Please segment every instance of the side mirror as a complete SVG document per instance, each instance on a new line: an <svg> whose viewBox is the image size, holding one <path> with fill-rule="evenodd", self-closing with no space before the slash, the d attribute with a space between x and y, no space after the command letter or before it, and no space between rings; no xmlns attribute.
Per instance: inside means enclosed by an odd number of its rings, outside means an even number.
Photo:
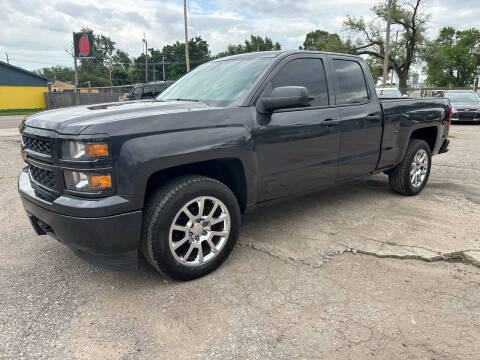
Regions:
<svg viewBox="0 0 480 360"><path fill-rule="evenodd" d="M279 109L299 107L306 106L309 104L309 96L308 91L306 87L298 86L285 86L283 87L278 87L273 90L270 96L265 98L261 99L261 104L264 109L269 112Z"/></svg>

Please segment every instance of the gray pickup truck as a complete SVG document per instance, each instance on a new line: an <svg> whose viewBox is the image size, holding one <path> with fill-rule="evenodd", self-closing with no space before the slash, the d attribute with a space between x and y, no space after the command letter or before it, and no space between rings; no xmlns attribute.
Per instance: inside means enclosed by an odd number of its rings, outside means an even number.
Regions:
<svg viewBox="0 0 480 360"><path fill-rule="evenodd" d="M27 165L19 177L19 192L27 214L37 234L53 236L87 261L114 269L135 268L141 253L155 269L175 279L186 280L202 276L216 269L229 255L239 234L241 214L262 204L315 191L378 173L387 173L393 191L406 195L418 195L428 181L432 156L447 151L451 109L447 99L412 99L378 100L369 70L362 58L348 55L305 51L283 51L254 53L214 60L193 70L167 89L157 99L122 102L47 111L28 116L21 125L22 153Z"/></svg>

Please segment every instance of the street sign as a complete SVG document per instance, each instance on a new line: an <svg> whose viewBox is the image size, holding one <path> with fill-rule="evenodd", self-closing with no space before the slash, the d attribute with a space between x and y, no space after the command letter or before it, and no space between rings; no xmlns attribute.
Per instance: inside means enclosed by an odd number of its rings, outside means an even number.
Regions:
<svg viewBox="0 0 480 360"><path fill-rule="evenodd" d="M74 57L82 59L89 58L94 58L94 40L93 31L85 31L83 32L73 33Z"/></svg>

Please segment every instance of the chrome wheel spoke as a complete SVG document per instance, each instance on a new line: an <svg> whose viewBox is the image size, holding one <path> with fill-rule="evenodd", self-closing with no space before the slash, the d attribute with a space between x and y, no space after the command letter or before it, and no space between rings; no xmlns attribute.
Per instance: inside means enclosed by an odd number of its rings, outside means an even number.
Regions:
<svg viewBox="0 0 480 360"><path fill-rule="evenodd" d="M203 198L198 201L197 202L197 203L199 210L198 216L201 217L203 216L205 201L205 199Z"/></svg>
<svg viewBox="0 0 480 360"><path fill-rule="evenodd" d="M192 252L194 248L193 244L190 244L190 246L183 258L184 261L187 261Z"/></svg>
<svg viewBox="0 0 480 360"><path fill-rule="evenodd" d="M219 203L217 200L213 205L211 210L207 217L209 220L213 220L213 216L215 213L219 205Z"/></svg>
<svg viewBox="0 0 480 360"><path fill-rule="evenodd" d="M226 231L212 231L211 234L213 236L222 236L222 237L227 235L229 233Z"/></svg>
<svg viewBox="0 0 480 360"><path fill-rule="evenodd" d="M188 228L184 226L179 225L175 225L175 223L172 227L172 230L180 231L186 233L188 232Z"/></svg>
<svg viewBox="0 0 480 360"><path fill-rule="evenodd" d="M199 264L202 264L204 262L203 251L201 244L198 248L198 258Z"/></svg>
<svg viewBox="0 0 480 360"><path fill-rule="evenodd" d="M184 206L183 211L187 217L191 220L189 221L194 222L196 218L191 212L188 208L189 207L185 207Z"/></svg>
<svg viewBox="0 0 480 360"><path fill-rule="evenodd" d="M207 242L210 247L212 252L216 254L218 251L216 247L212 241L210 236L207 240Z"/></svg>
<svg viewBox="0 0 480 360"><path fill-rule="evenodd" d="M227 217L227 215L225 214L221 214L220 216L216 218L211 220L211 225L215 225L224 221Z"/></svg>
<svg viewBox="0 0 480 360"><path fill-rule="evenodd" d="M181 246L190 239L188 238L190 237L186 236L184 238L178 241L173 243L173 249L175 250L179 248Z"/></svg>

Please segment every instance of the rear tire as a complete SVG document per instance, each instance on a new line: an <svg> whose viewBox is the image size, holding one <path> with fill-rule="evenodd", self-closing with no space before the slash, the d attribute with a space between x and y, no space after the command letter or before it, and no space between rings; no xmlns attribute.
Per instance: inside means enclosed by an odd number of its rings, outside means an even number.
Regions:
<svg viewBox="0 0 480 360"><path fill-rule="evenodd" d="M240 211L237 199L230 189L219 181L204 176L185 176L176 179L166 184L155 192L150 198L147 203L144 214L141 245L143 255L156 270L176 280L191 280L205 275L213 271L221 265L229 255L233 248L238 237L240 222Z"/></svg>
<svg viewBox="0 0 480 360"><path fill-rule="evenodd" d="M413 196L419 194L425 186L429 177L431 166L431 151L429 146L424 140L416 139L411 139L403 160L389 175L389 183L393 191L397 193L409 196Z"/></svg>

